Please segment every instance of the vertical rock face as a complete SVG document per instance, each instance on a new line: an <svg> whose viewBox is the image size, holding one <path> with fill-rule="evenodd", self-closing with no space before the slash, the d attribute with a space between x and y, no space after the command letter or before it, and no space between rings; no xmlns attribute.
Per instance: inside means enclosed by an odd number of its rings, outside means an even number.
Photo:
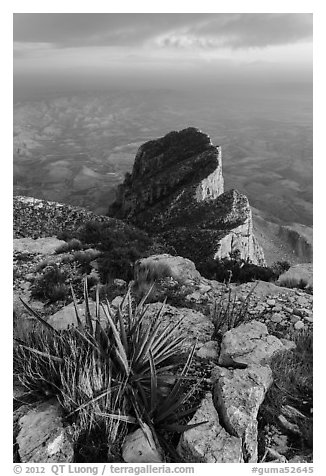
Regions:
<svg viewBox="0 0 326 476"><path fill-rule="evenodd" d="M207 135L194 128L190 128L177 132L172 132L161 138L147 142L140 147L135 158L132 174L127 174L124 183L118 187L116 201L110 208L110 214L123 219L127 218L136 222L148 208L154 206L168 198L168 202L173 196L178 199L178 194L190 186L197 201L209 198L215 198L224 191L224 185L222 171L221 151L220 147L214 147ZM149 215L146 221L150 221L150 214Z"/></svg>
<svg viewBox="0 0 326 476"><path fill-rule="evenodd" d="M251 212L246 221L241 225L234 229L223 238L220 241L220 246L214 258L221 258L226 257L231 253L237 250L240 250L242 258L251 261L253 261L258 264L264 264L264 254L262 249L253 233L253 226Z"/></svg>
<svg viewBox="0 0 326 476"><path fill-rule="evenodd" d="M137 152L132 174L127 174L124 183L118 187L116 200L110 208L109 214L118 218L126 219L153 234L160 234L176 249L177 253L196 261L203 258L225 257L237 249L241 257L257 264L264 264L263 252L253 235L251 210L247 198L235 190L224 192L224 182L222 172L222 158L221 147L213 145L208 135L194 128L190 128L177 132L172 132L161 138L144 143Z"/></svg>

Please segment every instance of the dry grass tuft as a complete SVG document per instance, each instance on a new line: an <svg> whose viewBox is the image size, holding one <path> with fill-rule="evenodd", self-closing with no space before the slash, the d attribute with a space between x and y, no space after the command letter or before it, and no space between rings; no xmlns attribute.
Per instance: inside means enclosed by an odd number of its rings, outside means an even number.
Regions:
<svg viewBox="0 0 326 476"><path fill-rule="evenodd" d="M272 423L276 426L280 427L282 432L286 432L280 423L280 415L287 419L289 418L289 414L288 409L294 409L290 414L290 423L296 425L299 430L298 435L289 434L292 444L292 448L290 449L291 457L295 454L306 454L311 458L312 447L313 443L313 421L312 417L313 399L313 333L311 328L298 331L293 331L293 339L296 344L296 348L292 350L276 355L270 364L273 372L273 377L274 381L270 389L267 393L264 401L259 413L259 419L261 427L268 423Z"/></svg>

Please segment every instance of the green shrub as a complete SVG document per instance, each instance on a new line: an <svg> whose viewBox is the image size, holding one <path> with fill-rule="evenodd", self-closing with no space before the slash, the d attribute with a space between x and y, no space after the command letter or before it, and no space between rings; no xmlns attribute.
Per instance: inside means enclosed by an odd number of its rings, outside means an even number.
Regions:
<svg viewBox="0 0 326 476"><path fill-rule="evenodd" d="M100 301L105 301L107 300L111 302L115 297L120 296L126 292L127 290L127 285L123 287L117 286L114 284L114 280L104 284L99 284L96 289L97 290L93 289L90 291L90 295L93 300L97 299L96 298L96 292L99 292L99 295Z"/></svg>
<svg viewBox="0 0 326 476"><path fill-rule="evenodd" d="M97 260L98 266L98 270L101 278L101 282L106 283L110 282L112 279L117 278L124 279L125 281L129 281L132 279L134 270L134 262L140 257L140 253L133 248L123 247L114 247L110 252L106 252L101 255Z"/></svg>
<svg viewBox="0 0 326 476"><path fill-rule="evenodd" d="M60 262L60 263L64 264L68 264L73 262L74 260L72 255L70 254L66 254L62 256L61 255Z"/></svg>
<svg viewBox="0 0 326 476"><path fill-rule="evenodd" d="M62 240L67 242L72 239L76 237L76 231L68 230L62 230L58 232L56 236L58 238L56 239Z"/></svg>
<svg viewBox="0 0 326 476"><path fill-rule="evenodd" d="M110 226L103 224L96 221L87 221L78 231L78 237L81 242L85 244L89 244L96 245L100 242L103 235L104 230Z"/></svg>
<svg viewBox="0 0 326 476"><path fill-rule="evenodd" d="M145 256L153 243L151 238L144 232L127 226L123 229L114 229L111 223L102 223L95 221L89 221L79 228L76 234L77 238L72 239L56 251L60 253L94 246L102 255L98 258L98 269L102 282L106 283L115 278L120 278L129 281L133 278L134 263L141 257ZM89 262L98 256L93 257L76 252L73 257L81 264L83 273L89 273L90 269Z"/></svg>
<svg viewBox="0 0 326 476"><path fill-rule="evenodd" d="M89 289L93 287L99 283L99 278L97 274L93 273L90 274L85 277L86 281L87 279L87 283L88 289Z"/></svg>
<svg viewBox="0 0 326 476"><path fill-rule="evenodd" d="M16 252L18 251L14 252L14 259L19 262L25 262L32 261L34 257L35 259L35 254L28 252Z"/></svg>
<svg viewBox="0 0 326 476"><path fill-rule="evenodd" d="M90 263L98 257L101 256L101 252L97 251L99 250L87 249L89 250L79 251L75 251L72 256L73 260L74 261L75 261L80 265L80 269L83 274L88 274L92 271L92 267Z"/></svg>
<svg viewBox="0 0 326 476"><path fill-rule="evenodd" d="M31 287L31 294L33 298L43 300L49 301L50 303L66 299L69 294L69 288L66 282L67 277L67 273L63 272L55 263L44 268L42 275L36 278Z"/></svg>
<svg viewBox="0 0 326 476"><path fill-rule="evenodd" d="M242 259L237 259L224 258L220 259L210 259L197 267L200 273L205 277L209 279L214 279L221 282L228 282L231 275L231 282L243 283L255 280L270 281L275 281L279 275L279 268L267 267L259 266Z"/></svg>
<svg viewBox="0 0 326 476"><path fill-rule="evenodd" d="M95 246L102 253L98 260L98 269L102 282L106 283L115 278L120 278L129 281L133 278L133 274L134 264L139 258L144 256L151 245L152 241L145 232L135 229L126 227L122 230L113 229L111 224L94 222L88 222L78 231L78 237L85 246Z"/></svg>
<svg viewBox="0 0 326 476"><path fill-rule="evenodd" d="M286 261L278 261L274 263L273 264L271 267L277 276L277 277L279 276L286 271L291 267L290 263Z"/></svg>
<svg viewBox="0 0 326 476"><path fill-rule="evenodd" d="M58 247L55 251L56 254L66 253L75 250L81 250L83 247L81 241L75 238L74 238L63 244Z"/></svg>
<svg viewBox="0 0 326 476"><path fill-rule="evenodd" d="M36 272L40 272L50 264L50 262L49 258L47 258L43 260L36 265L35 270Z"/></svg>

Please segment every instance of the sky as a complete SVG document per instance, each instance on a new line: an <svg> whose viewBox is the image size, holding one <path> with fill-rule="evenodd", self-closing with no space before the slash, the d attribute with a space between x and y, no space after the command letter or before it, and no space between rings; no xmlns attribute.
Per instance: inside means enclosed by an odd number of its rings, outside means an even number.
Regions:
<svg viewBox="0 0 326 476"><path fill-rule="evenodd" d="M306 13L144 13L14 13L14 79L18 85L22 81L47 78L48 83L70 82L108 82L123 84L178 84L213 81L245 81L251 78L274 81L310 81L312 73L312 14Z"/></svg>

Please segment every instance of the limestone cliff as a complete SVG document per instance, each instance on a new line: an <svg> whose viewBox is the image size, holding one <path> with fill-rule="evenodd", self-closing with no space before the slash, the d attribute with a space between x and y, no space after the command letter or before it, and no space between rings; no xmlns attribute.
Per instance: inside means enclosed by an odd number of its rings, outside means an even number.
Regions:
<svg viewBox="0 0 326 476"><path fill-rule="evenodd" d="M132 173L126 175L125 182L118 187L116 200L109 209L109 215L126 220L153 234L160 234L176 249L177 253L196 261L211 257L227 257L232 251L239 250L241 257L257 264L264 264L263 253L253 234L252 216L247 197L234 190L224 192L224 182L222 172L222 156L221 147L213 145L208 135L194 128L189 128L178 132L172 132L161 138L144 143L137 152Z"/></svg>

